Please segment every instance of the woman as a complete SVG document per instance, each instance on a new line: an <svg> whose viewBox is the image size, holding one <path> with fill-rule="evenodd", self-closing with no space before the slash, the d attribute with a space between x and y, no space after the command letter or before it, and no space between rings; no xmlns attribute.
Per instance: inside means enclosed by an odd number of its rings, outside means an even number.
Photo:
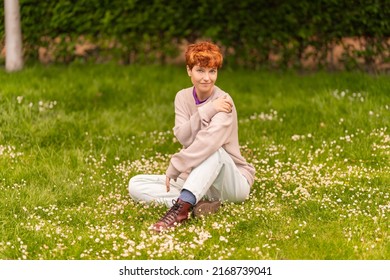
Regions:
<svg viewBox="0 0 390 280"><path fill-rule="evenodd" d="M255 169L241 156L238 138L238 130L237 113L232 99L228 94L215 85L216 80L223 61L223 57L218 46L209 42L202 42L188 45L185 55L187 72L194 87L184 89L178 92L175 99L175 119L174 134L183 147L180 151L171 157L170 163L165 175L138 175L132 178L129 183L129 193L134 200L148 202L155 201L166 204L170 208L163 217L152 226L153 231L160 232L180 224L189 219L191 212L197 217L203 214L215 213L223 201L241 202L247 198L254 180Z"/></svg>

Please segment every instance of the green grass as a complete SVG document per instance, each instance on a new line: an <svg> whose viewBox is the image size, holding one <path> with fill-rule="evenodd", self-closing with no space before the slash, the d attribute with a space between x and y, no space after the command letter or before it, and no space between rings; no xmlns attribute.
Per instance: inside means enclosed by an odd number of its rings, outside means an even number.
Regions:
<svg viewBox="0 0 390 280"><path fill-rule="evenodd" d="M205 219L194 219L172 232L160 235L150 233L147 228L166 211L163 206L136 204L128 197L127 184L129 179L139 173L164 173L171 155L180 148L172 133L174 119L173 100L177 91L191 85L183 67L92 65L67 66L30 66L21 72L12 74L0 73L0 259L321 259L390 259L389 215L390 155L390 80L388 76L371 76L360 73L321 73L309 74L253 72L242 70L221 70L217 84L233 96L239 115L242 154L257 168L256 179L249 200L240 204L227 203L217 214Z"/></svg>

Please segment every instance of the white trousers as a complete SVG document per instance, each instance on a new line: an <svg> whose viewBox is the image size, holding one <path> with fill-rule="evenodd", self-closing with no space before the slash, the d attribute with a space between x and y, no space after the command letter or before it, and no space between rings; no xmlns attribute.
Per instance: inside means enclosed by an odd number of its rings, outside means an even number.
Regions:
<svg viewBox="0 0 390 280"><path fill-rule="evenodd" d="M153 201L164 204L171 208L172 201L178 198L182 189L186 189L192 192L195 196L197 202L204 197L210 200L215 200L237 202L241 202L248 198L250 190L250 186L246 178L240 172L227 152L222 147L198 166L192 170L188 177L185 181L179 178L175 181L171 179L170 186L170 191L166 192L166 175L137 175L131 178L129 184L129 192L131 197L136 201L152 202Z"/></svg>

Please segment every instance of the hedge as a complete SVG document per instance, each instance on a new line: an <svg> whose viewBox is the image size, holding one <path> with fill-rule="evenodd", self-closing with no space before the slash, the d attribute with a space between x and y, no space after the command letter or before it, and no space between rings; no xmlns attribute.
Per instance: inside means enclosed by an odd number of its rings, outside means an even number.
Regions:
<svg viewBox="0 0 390 280"><path fill-rule="evenodd" d="M373 70L389 62L390 14L390 6L387 0L299 0L239 0L210 1L206 0L186 0L180 1L158 0L62 0L54 1L20 0L23 36L26 56L30 58L38 58L38 48L46 47L50 50L55 61L70 62L79 58L73 51L77 43L91 43L95 47L87 54L83 55L83 59L115 59L124 63L139 63L164 62L177 55L181 44L206 38L219 43L225 50L227 64L255 68L266 66L287 68L292 67L302 68L305 60L310 59L314 62L316 68L332 68L336 62L348 69L359 67L365 70ZM337 61L329 61L330 50L338 44L344 47L343 56ZM359 49L346 44L344 38L355 38L361 41L363 46ZM4 24L0 21L0 38L4 38ZM4 12L3 7L0 8L0 17Z"/></svg>

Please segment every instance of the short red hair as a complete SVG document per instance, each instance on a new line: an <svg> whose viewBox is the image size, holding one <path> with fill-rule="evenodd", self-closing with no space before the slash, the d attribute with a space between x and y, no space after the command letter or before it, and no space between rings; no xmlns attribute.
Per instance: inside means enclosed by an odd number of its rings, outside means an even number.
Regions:
<svg viewBox="0 0 390 280"><path fill-rule="evenodd" d="M197 65L203 67L216 68L218 69L222 67L223 57L219 47L213 43L207 42L198 42L200 43L190 44L187 49L185 53L185 57L187 66L191 69Z"/></svg>

